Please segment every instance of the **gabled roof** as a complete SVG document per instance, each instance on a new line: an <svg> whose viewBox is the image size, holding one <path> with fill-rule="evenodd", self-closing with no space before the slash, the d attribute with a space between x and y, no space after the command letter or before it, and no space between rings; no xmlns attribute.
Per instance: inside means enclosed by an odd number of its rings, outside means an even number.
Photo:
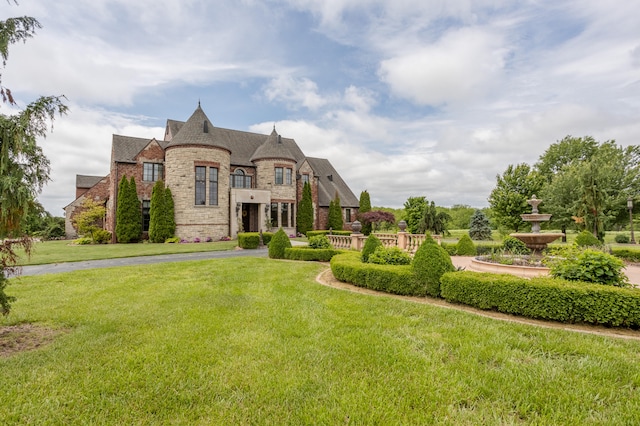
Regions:
<svg viewBox="0 0 640 426"><path fill-rule="evenodd" d="M219 137L218 133L214 131L214 127L200 106L199 104L191 117L183 124L168 144L167 148L183 145L196 145L209 146L221 148L231 151L228 145L228 141L223 138Z"/></svg>
<svg viewBox="0 0 640 426"><path fill-rule="evenodd" d="M92 187L101 181L105 176L82 175L76 175L76 188L88 189Z"/></svg>
<svg viewBox="0 0 640 426"><path fill-rule="evenodd" d="M338 194L342 207L350 207L355 208L359 207L359 201L335 169L327 159L308 157L306 159L313 170L316 177L318 177L318 205L324 207L328 207L330 203L335 197L336 193Z"/></svg>
<svg viewBox="0 0 640 426"><path fill-rule="evenodd" d="M112 161L128 163L134 163L136 162L135 158L153 139L131 137L114 134L112 140ZM169 142L165 141L157 141L164 150Z"/></svg>
<svg viewBox="0 0 640 426"><path fill-rule="evenodd" d="M286 145L282 142L282 137L276 132L275 127L269 136L255 151L249 161L254 161L266 159L281 159L297 161L294 155L289 150Z"/></svg>

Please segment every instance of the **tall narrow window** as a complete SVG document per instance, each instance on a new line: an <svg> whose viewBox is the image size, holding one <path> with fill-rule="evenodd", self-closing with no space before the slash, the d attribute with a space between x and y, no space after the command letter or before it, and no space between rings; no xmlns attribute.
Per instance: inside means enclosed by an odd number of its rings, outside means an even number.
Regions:
<svg viewBox="0 0 640 426"><path fill-rule="evenodd" d="M148 232L149 228L150 218L150 200L143 200L142 203L142 216L143 232Z"/></svg>
<svg viewBox="0 0 640 426"><path fill-rule="evenodd" d="M206 167L202 166L195 166L195 205L205 205L206 201L205 199L206 193Z"/></svg>
<svg viewBox="0 0 640 426"><path fill-rule="evenodd" d="M281 203L281 226L284 227L289 227L289 203Z"/></svg>
<svg viewBox="0 0 640 426"><path fill-rule="evenodd" d="M292 169L290 168L286 168L285 171L286 175L285 176L285 184L287 185L291 185L292 183Z"/></svg>
<svg viewBox="0 0 640 426"><path fill-rule="evenodd" d="M209 205L218 205L218 169L214 167L209 167Z"/></svg>
<svg viewBox="0 0 640 426"><path fill-rule="evenodd" d="M278 185L282 185L283 183L283 168L281 167L276 167L275 170L275 184Z"/></svg>
<svg viewBox="0 0 640 426"><path fill-rule="evenodd" d="M143 163L143 181L157 181L163 178L163 164L159 163Z"/></svg>
<svg viewBox="0 0 640 426"><path fill-rule="evenodd" d="M304 186L304 183L309 183L309 175L307 174L303 174L301 177L301 179Z"/></svg>
<svg viewBox="0 0 640 426"><path fill-rule="evenodd" d="M350 208L346 208L345 211L345 222L350 223L352 222L351 217L351 210Z"/></svg>
<svg viewBox="0 0 640 426"><path fill-rule="evenodd" d="M271 219L271 227L274 228L278 228L278 203L271 203L270 217Z"/></svg>

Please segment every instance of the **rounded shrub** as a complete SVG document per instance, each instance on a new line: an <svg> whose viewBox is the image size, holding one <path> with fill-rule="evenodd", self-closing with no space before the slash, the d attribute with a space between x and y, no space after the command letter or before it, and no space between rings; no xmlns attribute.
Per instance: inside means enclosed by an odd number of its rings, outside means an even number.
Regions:
<svg viewBox="0 0 640 426"><path fill-rule="evenodd" d="M392 247L386 248L382 246L378 246L375 250L368 258L368 263L380 264L387 265L407 265L411 264L411 259L410 255L397 247Z"/></svg>
<svg viewBox="0 0 640 426"><path fill-rule="evenodd" d="M575 243L580 247L586 247L593 246L598 247L602 245L601 241L590 232L586 230L581 232L576 236Z"/></svg>
<svg viewBox="0 0 640 426"><path fill-rule="evenodd" d="M418 249L415 254L412 264L412 269L418 281L425 286L425 291L427 295L434 297L440 297L440 279L444 273L456 271L448 253L440 246L436 244L432 244L424 242Z"/></svg>
<svg viewBox="0 0 640 426"><path fill-rule="evenodd" d="M292 246L288 236L281 227L273 236L269 242L268 251L269 258L279 259L283 259L285 256L285 248L291 248Z"/></svg>
<svg viewBox="0 0 640 426"><path fill-rule="evenodd" d="M630 237L624 234L619 234L615 236L615 242L621 244L628 244L630 241Z"/></svg>
<svg viewBox="0 0 640 426"><path fill-rule="evenodd" d="M469 235L466 234L461 237L456 246L456 254L460 256L473 256L477 255L477 250L474 244Z"/></svg>
<svg viewBox="0 0 640 426"><path fill-rule="evenodd" d="M332 248L331 242L330 242L329 238L325 235L318 235L309 238L308 245L310 248L317 249L327 249Z"/></svg>
<svg viewBox="0 0 640 426"><path fill-rule="evenodd" d="M370 234L367 238L361 253L361 258L362 262L367 263L370 255L375 252L376 248L383 246L382 242L373 234Z"/></svg>
<svg viewBox="0 0 640 426"><path fill-rule="evenodd" d="M616 257L598 250L590 249L584 249L571 252L563 259L559 259L550 263L550 272L552 276L572 281L578 281L623 287L629 287L628 279L622 270L624 267L624 263Z"/></svg>
<svg viewBox="0 0 640 426"><path fill-rule="evenodd" d="M530 254L531 250L528 248L524 242L514 237L508 236L503 240L502 246L502 250L507 253L517 255L523 255Z"/></svg>
<svg viewBox="0 0 640 426"><path fill-rule="evenodd" d="M112 233L108 231L101 229L99 229L93 233L93 238L96 244L106 244L110 242L112 237Z"/></svg>

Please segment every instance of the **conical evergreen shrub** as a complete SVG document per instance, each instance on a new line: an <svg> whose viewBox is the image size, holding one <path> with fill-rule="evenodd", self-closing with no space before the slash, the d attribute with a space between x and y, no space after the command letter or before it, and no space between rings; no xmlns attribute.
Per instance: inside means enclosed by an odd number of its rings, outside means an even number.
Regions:
<svg viewBox="0 0 640 426"><path fill-rule="evenodd" d="M440 297L440 279L444 273L455 271L455 268L448 253L445 249L438 245L425 242L419 247L414 256L412 267L414 273L419 282L423 284L427 295L434 297Z"/></svg>
<svg viewBox="0 0 640 426"><path fill-rule="evenodd" d="M268 247L268 252L269 258L280 259L284 259L284 253L286 248L291 248L292 246L290 240L288 236L281 227L273 236L270 241Z"/></svg>

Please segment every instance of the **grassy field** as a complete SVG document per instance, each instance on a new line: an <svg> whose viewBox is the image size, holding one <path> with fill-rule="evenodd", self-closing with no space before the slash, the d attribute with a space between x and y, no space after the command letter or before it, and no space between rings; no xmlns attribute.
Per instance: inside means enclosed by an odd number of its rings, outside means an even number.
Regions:
<svg viewBox="0 0 640 426"><path fill-rule="evenodd" d="M3 424L252 424L261 425L340 424L547 425L632 425L640 418L640 342L504 322L459 311L388 298L351 293L319 285L313 280L323 266L313 263L293 263L252 257L95 270L12 279L7 292L18 297L10 317L0 320L0 325L30 323L65 330L50 346L0 359L0 418Z"/></svg>

